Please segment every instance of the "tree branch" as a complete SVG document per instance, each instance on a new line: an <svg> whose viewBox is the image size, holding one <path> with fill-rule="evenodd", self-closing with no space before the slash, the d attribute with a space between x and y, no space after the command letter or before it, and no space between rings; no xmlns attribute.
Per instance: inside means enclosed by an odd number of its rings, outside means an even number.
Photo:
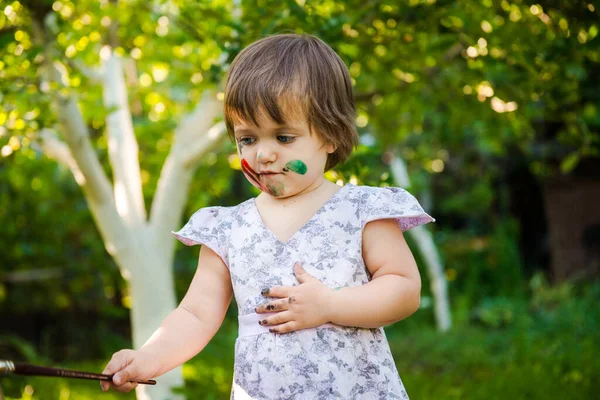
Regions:
<svg viewBox="0 0 600 400"><path fill-rule="evenodd" d="M195 140L191 145L187 147L183 156L184 166L186 168L195 168L197 164L205 154L213 149L220 143L226 132L226 127L225 122L221 121L211 127L206 133L202 140Z"/></svg>
<svg viewBox="0 0 600 400"><path fill-rule="evenodd" d="M106 130L108 138L108 152L113 174L114 192L117 210L127 225L132 226L143 226L146 222L146 211L143 193L138 153L139 149L134 130L128 99L127 88L124 77L124 69L121 57L116 54L114 50L119 44L117 20L113 18L105 37L105 45L101 52L101 58L103 62L103 101L106 108L110 112L106 118ZM118 0L110 0L112 7L117 8Z"/></svg>
<svg viewBox="0 0 600 400"><path fill-rule="evenodd" d="M106 176L91 144L89 138L89 133L86 125L78 106L77 102L72 94L66 96L57 92L52 93L54 103L58 109L58 118L63 129L64 134L72 155L85 178L86 183L91 199L98 203L113 203L111 192L110 182ZM52 82L60 82L59 71L50 60L47 64Z"/></svg>
<svg viewBox="0 0 600 400"><path fill-rule="evenodd" d="M52 54L52 46L46 36L46 30L36 19L32 23L35 41L44 48L44 76L51 82L56 83L61 90L51 91L53 104L57 109L58 118L68 146L69 152L65 151L64 143L46 132L45 138L52 154L69 165L84 193L96 223L103 238L107 251L113 256L120 254L120 249L124 247L133 247L132 239L117 212L112 194L110 182L104 172L90 141L87 126L79 109L75 96L63 87L62 83L65 79L57 66Z"/></svg>
<svg viewBox="0 0 600 400"><path fill-rule="evenodd" d="M68 145L59 138L57 134L52 130L47 128L43 128L38 135L39 139L40 150L50 158L54 159L60 164L70 169L77 183L81 186L85 186L85 178L72 155Z"/></svg>
<svg viewBox="0 0 600 400"><path fill-rule="evenodd" d="M146 211L143 196L138 154L139 150L132 123L128 102L122 61L111 48L104 65L103 99L105 107L110 110L115 109L106 117L109 157L113 172L114 188L114 193L118 212L129 225L139 225L145 223L146 217Z"/></svg>
<svg viewBox="0 0 600 400"><path fill-rule="evenodd" d="M170 152L162 168L151 210L150 223L155 238L163 247L163 255L168 262L173 255L172 247L176 244L174 240L170 240L170 231L176 228L187 200L190 182L199 160L207 153L216 147L224 136L224 123L221 122L211 127L214 120L221 111L221 103L215 97L213 92L206 92L200 102L192 112L182 120L174 135L174 142Z"/></svg>
<svg viewBox="0 0 600 400"><path fill-rule="evenodd" d="M97 69L89 66L85 64L82 60L78 59L69 59L68 64L74 69L78 71L83 75L90 81L94 83L98 83L102 82L104 77L104 73L101 69Z"/></svg>
<svg viewBox="0 0 600 400"><path fill-rule="evenodd" d="M201 99L192 112L182 118L180 124L175 130L173 148L172 150L177 151L184 149L198 139L199 134L206 132L213 126L215 119L221 115L222 111L222 103L217 99L214 91L210 90L206 90Z"/></svg>

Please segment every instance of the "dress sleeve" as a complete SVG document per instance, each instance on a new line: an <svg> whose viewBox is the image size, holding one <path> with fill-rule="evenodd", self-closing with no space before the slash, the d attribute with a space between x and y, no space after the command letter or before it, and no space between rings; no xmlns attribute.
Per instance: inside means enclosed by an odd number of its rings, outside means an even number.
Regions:
<svg viewBox="0 0 600 400"><path fill-rule="evenodd" d="M403 232L404 231L436 220L426 213L414 196L404 189L393 187L386 187L384 188L374 188L376 191L369 201L367 216L364 221L363 226L372 221L382 219L396 219Z"/></svg>
<svg viewBox="0 0 600 400"><path fill-rule="evenodd" d="M172 232L177 239L187 246L191 246L200 244L207 246L219 256L228 267L228 257L227 244L229 240L229 235L226 222L228 218L223 218L226 211L223 207L207 207L196 211L182 229L176 232Z"/></svg>

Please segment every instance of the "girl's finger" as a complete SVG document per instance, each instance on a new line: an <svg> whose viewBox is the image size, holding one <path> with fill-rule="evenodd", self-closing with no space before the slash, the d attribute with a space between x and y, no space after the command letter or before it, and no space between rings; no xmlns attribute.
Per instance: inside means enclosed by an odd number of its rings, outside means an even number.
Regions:
<svg viewBox="0 0 600 400"><path fill-rule="evenodd" d="M260 306L256 308L256 312L259 313L267 313L277 311L281 311L288 310L289 308L289 304L286 298L282 300L277 300L269 302Z"/></svg>
<svg viewBox="0 0 600 400"><path fill-rule="evenodd" d="M289 321L289 322L270 328L269 331L273 333L285 333L292 332L298 330L299 330L298 323L295 321Z"/></svg>
<svg viewBox="0 0 600 400"><path fill-rule="evenodd" d="M137 387L137 383L131 382L125 382L124 384L118 385L112 384L114 389L120 392L128 392Z"/></svg>
<svg viewBox="0 0 600 400"><path fill-rule="evenodd" d="M259 319L259 324L262 326L271 326L283 324L289 322L291 319L291 313L288 311L283 311L273 315L260 320Z"/></svg>
<svg viewBox="0 0 600 400"><path fill-rule="evenodd" d="M288 297L290 287L282 286L275 286L270 288L266 288L261 291L261 294L266 297L274 297L281 298Z"/></svg>
<svg viewBox="0 0 600 400"><path fill-rule="evenodd" d="M301 263L297 262L294 265L294 273L297 279L301 284L311 280L315 278L306 271L303 267Z"/></svg>

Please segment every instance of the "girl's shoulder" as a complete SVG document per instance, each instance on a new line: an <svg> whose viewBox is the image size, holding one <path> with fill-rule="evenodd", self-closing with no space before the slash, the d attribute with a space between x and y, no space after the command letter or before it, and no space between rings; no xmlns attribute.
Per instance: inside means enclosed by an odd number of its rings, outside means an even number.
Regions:
<svg viewBox="0 0 600 400"><path fill-rule="evenodd" d="M349 184L346 193L346 198L357 205L360 209L362 217L363 226L367 223L375 220L384 219L396 219L403 231L407 230L420 225L435 221L436 220L425 212L417 199L410 193L404 189L396 187L382 187L362 186Z"/></svg>
<svg viewBox="0 0 600 400"><path fill-rule="evenodd" d="M204 207L199 209L193 213L185 225L178 232L172 232L178 240L187 245L193 245L203 243L197 239L201 237L222 235L227 231L231 229L232 223L243 211L249 207L253 199L249 199L235 206L216 206Z"/></svg>
<svg viewBox="0 0 600 400"><path fill-rule="evenodd" d="M348 183L342 188L345 189L345 199L350 201L359 203L365 206L373 206L388 203L408 203L412 200L416 200L407 190L396 187L378 187L362 185L356 185Z"/></svg>
<svg viewBox="0 0 600 400"><path fill-rule="evenodd" d="M223 261L229 268L228 251L229 238L233 221L240 215L242 210L246 209L251 204L252 198L236 206L225 207L221 206L205 207L198 210L193 214L185 225L177 232L172 231L172 234L180 241L187 246L200 245L205 245L212 249Z"/></svg>
<svg viewBox="0 0 600 400"><path fill-rule="evenodd" d="M193 213L190 219L200 219L206 222L214 222L212 223L226 222L237 215L251 205L251 202L255 199L251 198L237 205L233 206L214 206L204 207L199 209Z"/></svg>

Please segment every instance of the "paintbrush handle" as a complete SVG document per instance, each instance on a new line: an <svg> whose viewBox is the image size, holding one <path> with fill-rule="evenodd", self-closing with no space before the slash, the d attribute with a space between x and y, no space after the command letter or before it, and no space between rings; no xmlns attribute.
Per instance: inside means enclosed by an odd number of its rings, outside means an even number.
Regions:
<svg viewBox="0 0 600 400"><path fill-rule="evenodd" d="M96 380L107 381L112 381L113 375L100 374L78 371L39 366L12 362L7 360L0 360L0 374L5 373L12 373L17 375L40 376L62 377L71 378ZM156 385L156 380L139 381L132 381L141 384Z"/></svg>

